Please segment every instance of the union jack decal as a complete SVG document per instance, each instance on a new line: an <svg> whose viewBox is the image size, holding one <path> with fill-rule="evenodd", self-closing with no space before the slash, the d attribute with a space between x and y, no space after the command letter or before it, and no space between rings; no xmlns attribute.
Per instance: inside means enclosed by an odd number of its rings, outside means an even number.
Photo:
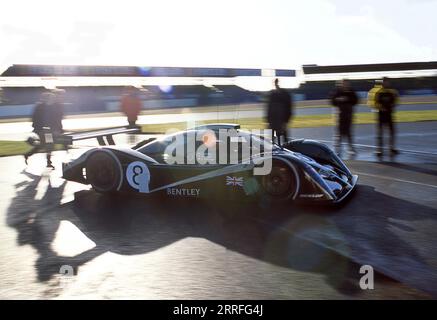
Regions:
<svg viewBox="0 0 437 320"><path fill-rule="evenodd" d="M227 176L226 179L226 185L229 186L239 186L243 187L243 177L233 177Z"/></svg>

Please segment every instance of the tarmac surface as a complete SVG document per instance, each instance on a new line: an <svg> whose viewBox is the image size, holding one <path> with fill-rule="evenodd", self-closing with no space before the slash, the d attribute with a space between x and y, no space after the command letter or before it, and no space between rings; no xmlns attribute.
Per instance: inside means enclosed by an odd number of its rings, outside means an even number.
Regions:
<svg viewBox="0 0 437 320"><path fill-rule="evenodd" d="M375 139L373 125L355 126L358 157L346 161L352 171L360 176L358 188L348 202L338 207L298 206L267 207L261 203L247 204L178 200L172 202L140 197L110 197L96 193L87 186L65 181L61 178L60 163L83 153L83 148L56 152L54 157L55 171L44 169L44 154L35 155L27 168L21 156L0 158L2 172L0 179L0 299L26 298L105 299L356 299L408 298L424 299L437 297L437 178L436 122L398 124L400 155L393 159L385 158L383 162L376 162L373 155ZM293 138L303 137L323 140L330 144L333 128L292 129ZM359 270L362 265L371 265L375 271L374 290L362 290L359 286L361 275ZM75 275L64 275L60 273L71 269ZM117 137L117 142L126 143L127 138Z"/></svg>

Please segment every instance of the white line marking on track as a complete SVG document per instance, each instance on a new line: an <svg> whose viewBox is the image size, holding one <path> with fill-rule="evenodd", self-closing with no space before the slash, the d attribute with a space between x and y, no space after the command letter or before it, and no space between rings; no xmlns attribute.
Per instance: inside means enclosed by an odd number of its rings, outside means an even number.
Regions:
<svg viewBox="0 0 437 320"><path fill-rule="evenodd" d="M409 153L420 154L437 156L437 153L435 152L418 151L405 149L398 149L402 154L402 152ZM377 147L378 146L371 145L359 144L353 143L354 146L371 148L376 149ZM318 141L326 143L334 143L333 141L327 140L318 140Z"/></svg>
<svg viewBox="0 0 437 320"><path fill-rule="evenodd" d="M372 177L389 180L400 182L407 183L424 186L428 187L435 188L437 189L437 185L434 185L423 183L407 180L400 179L384 176L373 174L366 173L355 171L354 172L355 174Z"/></svg>

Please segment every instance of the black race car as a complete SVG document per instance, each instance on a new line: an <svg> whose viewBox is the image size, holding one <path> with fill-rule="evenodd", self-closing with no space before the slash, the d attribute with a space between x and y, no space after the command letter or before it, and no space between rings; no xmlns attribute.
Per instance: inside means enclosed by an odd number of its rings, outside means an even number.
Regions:
<svg viewBox="0 0 437 320"><path fill-rule="evenodd" d="M90 185L98 192L125 192L163 195L167 197L221 198L227 200L255 197L281 202L288 200L337 203L345 199L355 187L358 177L352 174L339 157L327 146L316 141L303 139L290 141L280 147L263 135L240 130L239 125L229 124L210 124L163 136L157 139L145 141L131 148L108 146L90 149L73 162L63 164L63 177L68 180Z"/></svg>

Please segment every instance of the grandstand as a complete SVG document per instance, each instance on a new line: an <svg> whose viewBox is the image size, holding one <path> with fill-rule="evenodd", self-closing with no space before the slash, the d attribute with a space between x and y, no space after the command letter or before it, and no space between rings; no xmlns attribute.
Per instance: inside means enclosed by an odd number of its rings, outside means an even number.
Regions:
<svg viewBox="0 0 437 320"><path fill-rule="evenodd" d="M331 66L306 65L302 66L302 76L296 78L296 70L278 70L215 68L183 68L161 67L109 66L61 66L39 65L12 65L0 77L0 86L4 87L0 111L0 117L17 116L28 116L41 93L48 88L46 83L66 90L66 105L65 110L67 114L117 111L124 85L135 85L142 88L141 95L145 109L208 106L217 106L231 104L245 104L261 102L265 97L265 92L247 90L237 85L235 79L264 79L268 77L281 77L281 79L297 79L301 83L295 88L288 88L294 95L296 100L313 100L326 99L338 79L347 78L360 96L365 96L376 80L388 75L394 87L403 95L437 95L437 62L413 62L409 63L397 63Z"/></svg>
<svg viewBox="0 0 437 320"><path fill-rule="evenodd" d="M433 95L437 94L437 62L408 62L406 63L395 63L373 64L320 66L316 65L305 65L302 67L303 73L303 80L300 86L292 92L305 96L303 98L307 100L326 99L332 89L335 85L335 81L345 78L349 79L353 88L358 91L361 95L365 95L374 84L375 80L380 79L385 76L391 78L392 85L398 90L401 95Z"/></svg>
<svg viewBox="0 0 437 320"><path fill-rule="evenodd" d="M253 103L260 101L260 95L255 92L241 88L233 83L236 78L261 77L264 71L260 69L224 68L188 68L154 67L108 66L13 65L4 71L0 78L0 86L4 86L2 102L4 106L0 110L0 117L30 114L33 105L47 88L54 87L61 88L66 91L65 98L66 103L65 110L66 114L118 111L120 98L126 85L134 85L141 88L141 98L145 109L180 107L189 107L232 104ZM280 69L273 72L273 76L286 77L295 77L295 70L288 70Z"/></svg>

